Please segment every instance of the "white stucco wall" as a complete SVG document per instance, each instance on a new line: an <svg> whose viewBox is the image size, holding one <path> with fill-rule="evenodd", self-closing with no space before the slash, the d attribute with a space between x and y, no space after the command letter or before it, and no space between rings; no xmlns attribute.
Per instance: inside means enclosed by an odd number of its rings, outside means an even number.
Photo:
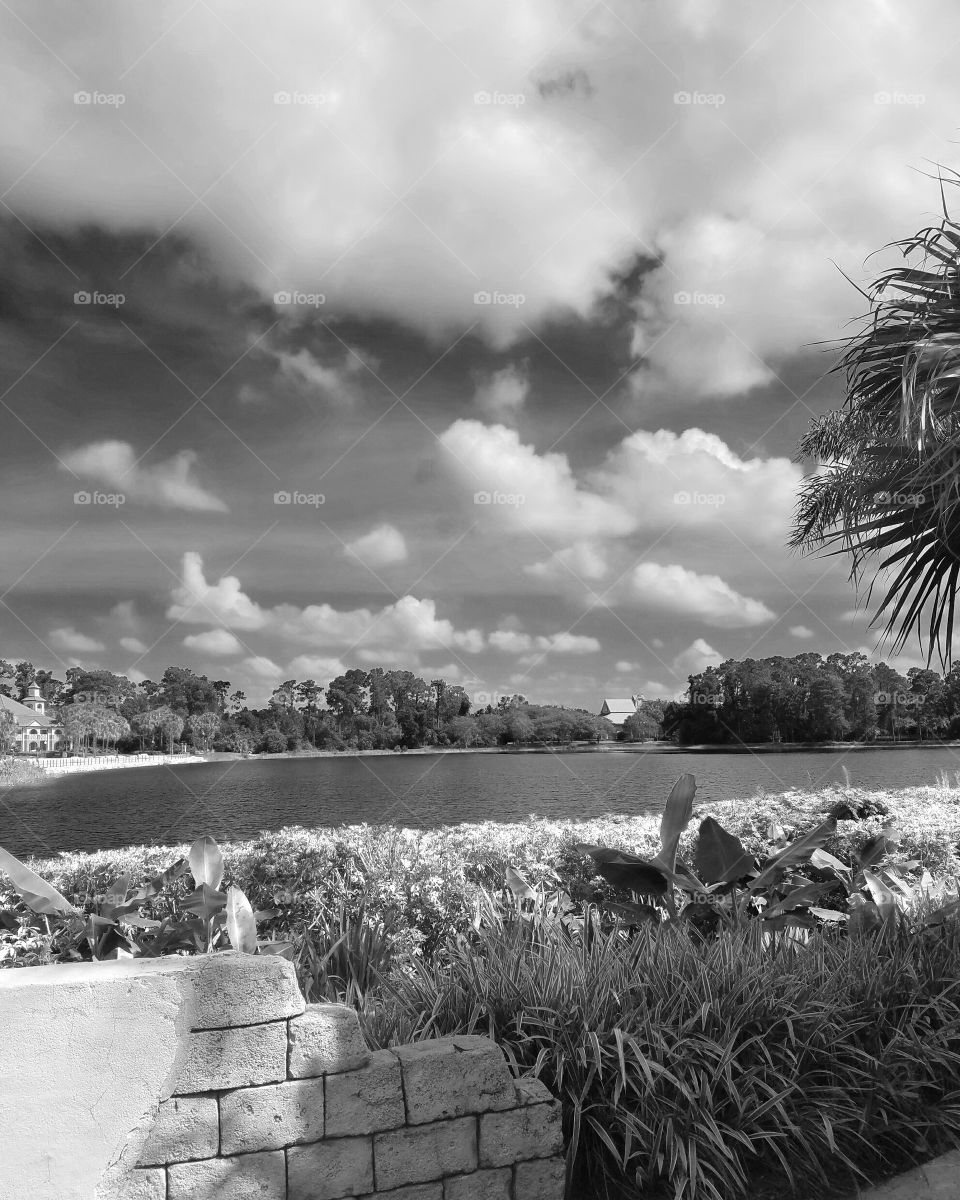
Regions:
<svg viewBox="0 0 960 1200"><path fill-rule="evenodd" d="M135 1161L156 1106L174 1087L195 1005L188 959L166 958L0 970L0 1195L5 1200L35 1200L40 1196L68 1200L95 1200L100 1176L125 1153Z"/></svg>

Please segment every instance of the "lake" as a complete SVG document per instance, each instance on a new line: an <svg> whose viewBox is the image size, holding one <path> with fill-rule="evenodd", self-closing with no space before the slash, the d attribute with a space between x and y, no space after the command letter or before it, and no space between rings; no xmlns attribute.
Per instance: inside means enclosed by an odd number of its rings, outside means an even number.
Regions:
<svg viewBox="0 0 960 1200"><path fill-rule="evenodd" d="M612 813L658 813L679 774L691 771L698 780L698 800L719 800L795 788L810 789L842 782L845 765L854 784L883 789L936 783L940 771L960 772L960 751L956 748L869 749L852 747L842 750L735 754L668 752L642 748L586 753L384 755L361 757L238 760L74 774L0 794L0 845L20 856L71 850L109 849L132 844L178 844L208 833L219 841L238 840L290 825L313 827L365 822L424 828L481 820L518 821L531 814L558 819L580 819Z"/></svg>

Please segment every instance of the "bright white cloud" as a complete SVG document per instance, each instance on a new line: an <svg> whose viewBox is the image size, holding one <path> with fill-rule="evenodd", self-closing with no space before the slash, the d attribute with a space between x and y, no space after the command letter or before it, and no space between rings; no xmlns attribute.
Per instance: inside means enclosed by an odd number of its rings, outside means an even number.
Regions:
<svg viewBox="0 0 960 1200"><path fill-rule="evenodd" d="M118 645L129 653L141 655L147 653L149 648L141 639L131 636L120 637Z"/></svg>
<svg viewBox="0 0 960 1200"><path fill-rule="evenodd" d="M216 496L202 487L192 476L198 455L192 450L183 450L164 461L151 465L139 462L131 443L116 440L106 440L60 454L61 464L81 479L93 481L130 500L161 508L219 512L228 512L226 504Z"/></svg>
<svg viewBox="0 0 960 1200"><path fill-rule="evenodd" d="M559 632L549 635L533 635L515 630L498 630L491 633L488 640L491 647L510 654L533 650L544 653L573 654L571 655L593 653L601 650L601 643L594 637L573 634L568 632Z"/></svg>
<svg viewBox="0 0 960 1200"><path fill-rule="evenodd" d="M70 625L51 630L48 635L47 640L52 647L59 651L76 654L97 652L105 650L104 643L80 632Z"/></svg>
<svg viewBox="0 0 960 1200"><path fill-rule="evenodd" d="M814 632L804 625L796 625L789 628L790 635L801 640L808 640L814 636Z"/></svg>
<svg viewBox="0 0 960 1200"><path fill-rule="evenodd" d="M713 648L702 638L696 638L692 644L674 658L672 665L676 675L683 677L699 674L709 666L718 666L723 660L723 656Z"/></svg>
<svg viewBox="0 0 960 1200"><path fill-rule="evenodd" d="M345 672L347 668L340 659L320 656L299 655L290 661L287 668L288 677L299 679L305 679L312 678L322 684L328 683Z"/></svg>
<svg viewBox="0 0 960 1200"><path fill-rule="evenodd" d="M404 561L407 557L407 546L402 533L392 525L384 523L378 526L366 534L344 546L345 553L352 555L371 567L381 567Z"/></svg>
<svg viewBox="0 0 960 1200"><path fill-rule="evenodd" d="M745 628L773 622L774 614L763 602L741 595L717 575L702 575L676 564L645 562L634 568L629 580L630 593L641 603L673 613L696 617L711 625L721 628Z"/></svg>
<svg viewBox="0 0 960 1200"><path fill-rule="evenodd" d="M328 604L314 604L302 608L288 603L264 608L244 593L237 576L224 576L213 585L205 580L202 557L194 551L184 554L181 583L173 592L167 618L197 624L218 624L230 629L258 631L309 647L339 651L390 652L402 647L407 663L416 652L436 650L477 653L485 647L480 629L456 629L451 621L437 616L435 601L406 596L376 612L369 609L339 610Z"/></svg>
<svg viewBox="0 0 960 1200"><path fill-rule="evenodd" d="M187 635L183 640L184 646L199 653L214 656L227 656L239 653L241 649L241 644L235 636L226 629L218 628L196 634Z"/></svg>
<svg viewBox="0 0 960 1200"><path fill-rule="evenodd" d="M257 679L261 681L279 684L282 674L280 666L267 657L263 656L249 656L242 660L240 666Z"/></svg>
<svg viewBox="0 0 960 1200"><path fill-rule="evenodd" d="M526 566L524 571L533 577L568 584L579 580L589 584L603 579L608 573L608 563L603 547L593 542L581 541L554 552L548 559Z"/></svg>

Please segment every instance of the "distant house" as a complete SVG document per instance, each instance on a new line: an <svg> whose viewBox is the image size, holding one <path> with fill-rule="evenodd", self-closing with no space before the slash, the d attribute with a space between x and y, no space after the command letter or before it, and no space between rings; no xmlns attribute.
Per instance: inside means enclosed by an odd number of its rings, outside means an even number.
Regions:
<svg viewBox="0 0 960 1200"><path fill-rule="evenodd" d="M599 716L606 719L613 725L618 727L622 726L626 719L637 712L638 706L642 698L638 696L633 696L629 699L613 698L607 698L603 700Z"/></svg>
<svg viewBox="0 0 960 1200"><path fill-rule="evenodd" d="M13 749L26 753L37 753L42 755L62 748L64 736L63 724L46 714L46 702L35 683L31 683L22 702L0 694L0 714L11 727L9 740Z"/></svg>

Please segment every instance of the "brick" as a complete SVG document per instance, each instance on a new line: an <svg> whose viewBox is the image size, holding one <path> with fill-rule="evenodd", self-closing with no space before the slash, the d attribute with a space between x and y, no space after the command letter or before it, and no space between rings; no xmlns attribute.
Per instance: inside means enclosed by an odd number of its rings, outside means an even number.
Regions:
<svg viewBox="0 0 960 1200"><path fill-rule="evenodd" d="M385 1050L371 1054L369 1066L356 1070L328 1076L326 1080L326 1137L332 1137L374 1133L404 1125L405 1113L400 1066L396 1056L389 1051Z"/></svg>
<svg viewBox="0 0 960 1200"><path fill-rule="evenodd" d="M514 1167L514 1200L564 1200L565 1188L565 1160L561 1157L554 1157L535 1161L519 1163Z"/></svg>
<svg viewBox="0 0 960 1200"><path fill-rule="evenodd" d="M286 1173L284 1153L277 1152L211 1159L200 1162L179 1164L168 1167L168 1200L286 1200Z"/></svg>
<svg viewBox="0 0 960 1200"><path fill-rule="evenodd" d="M98 1185L96 1196L98 1200L166 1200L166 1171L162 1168L157 1169L135 1169L114 1177L109 1183L101 1181Z"/></svg>
<svg viewBox="0 0 960 1200"><path fill-rule="evenodd" d="M431 1183L405 1186L387 1191L379 1191L360 1198L360 1200L443 1200L443 1185L441 1181Z"/></svg>
<svg viewBox="0 0 960 1200"><path fill-rule="evenodd" d="M192 1030L228 1028L288 1019L304 1012L306 1005L299 988L293 963L277 956L245 954L231 951L196 957L192 962L196 964L189 974L193 1003Z"/></svg>
<svg viewBox="0 0 960 1200"><path fill-rule="evenodd" d="M514 1083L501 1050L491 1039L470 1036L429 1040L393 1048L401 1063L408 1124L412 1125L459 1117L467 1114L510 1109L517 1105Z"/></svg>
<svg viewBox="0 0 960 1200"><path fill-rule="evenodd" d="M443 1200L511 1200L512 1173L510 1167L491 1170L479 1170L470 1174L448 1177L443 1182Z"/></svg>
<svg viewBox="0 0 960 1200"><path fill-rule="evenodd" d="M518 1106L525 1106L533 1104L552 1101L554 1097L547 1087L538 1079L526 1077L514 1081L517 1102Z"/></svg>
<svg viewBox="0 0 960 1200"><path fill-rule="evenodd" d="M286 1077L287 1038L286 1021L230 1029L189 1033L186 1055L175 1090L175 1095L233 1088L280 1081Z"/></svg>
<svg viewBox="0 0 960 1200"><path fill-rule="evenodd" d="M333 1004L307 1005L303 1014L289 1020L289 1074L291 1078L302 1078L357 1069L368 1064L370 1055L362 1036L356 1011L348 1006Z"/></svg>
<svg viewBox="0 0 960 1200"><path fill-rule="evenodd" d="M385 1190L407 1184L434 1181L446 1175L473 1171L477 1168L476 1120L473 1116L427 1125L406 1128L374 1135L374 1160L378 1190Z"/></svg>
<svg viewBox="0 0 960 1200"><path fill-rule="evenodd" d="M561 1106L554 1102L549 1104L536 1104L505 1113L490 1113L480 1116L479 1133L479 1165L483 1167L497 1167L508 1166L521 1160L542 1158L558 1153L563 1147Z"/></svg>
<svg viewBox="0 0 960 1200"><path fill-rule="evenodd" d="M231 1154L280 1149L288 1145L321 1140L324 1135L324 1107L323 1078L286 1082L223 1093L220 1098L221 1153Z"/></svg>
<svg viewBox="0 0 960 1200"><path fill-rule="evenodd" d="M342 1197L361 1195L372 1191L374 1186L372 1145L369 1138L356 1137L335 1139L304 1146L291 1147L287 1152L287 1200L337 1200Z"/></svg>
<svg viewBox="0 0 960 1200"><path fill-rule="evenodd" d="M157 1115L139 1160L141 1166L152 1166L215 1157L219 1149L219 1118L216 1098L211 1097L183 1096L161 1102Z"/></svg>

